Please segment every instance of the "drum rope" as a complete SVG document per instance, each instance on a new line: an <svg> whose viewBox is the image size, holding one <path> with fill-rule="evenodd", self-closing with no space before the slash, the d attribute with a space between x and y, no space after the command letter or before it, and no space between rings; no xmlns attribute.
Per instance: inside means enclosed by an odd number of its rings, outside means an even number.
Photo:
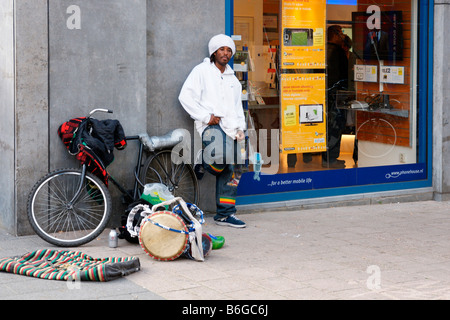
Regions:
<svg viewBox="0 0 450 320"><path fill-rule="evenodd" d="M189 233L195 231L195 229L191 228L188 229L188 231L180 230L171 228L158 223L159 222L154 221L149 218L146 218L145 221L149 221L150 222L154 225L169 231L185 234L189 235Z"/></svg>

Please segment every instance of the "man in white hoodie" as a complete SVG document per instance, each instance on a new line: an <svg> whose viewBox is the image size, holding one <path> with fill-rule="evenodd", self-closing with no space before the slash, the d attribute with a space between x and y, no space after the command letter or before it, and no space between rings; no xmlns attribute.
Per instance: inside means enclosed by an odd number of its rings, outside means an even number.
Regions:
<svg viewBox="0 0 450 320"><path fill-rule="evenodd" d="M194 120L196 129L201 137L204 149L202 162L204 169L216 176L216 201L217 213L214 219L217 224L241 228L247 225L235 216L236 210L235 203L238 179L235 175L235 165L241 163L240 152L237 142L245 139L246 124L241 101L242 87L228 63L236 51L234 41L228 36L220 34L213 37L208 44L210 57L205 59L202 63L194 67L184 84L178 99L183 107Z"/></svg>

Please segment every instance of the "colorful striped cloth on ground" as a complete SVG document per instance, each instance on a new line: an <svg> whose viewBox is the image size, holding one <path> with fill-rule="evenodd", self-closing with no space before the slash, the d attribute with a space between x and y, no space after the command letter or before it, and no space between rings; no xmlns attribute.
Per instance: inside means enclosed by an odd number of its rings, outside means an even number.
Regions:
<svg viewBox="0 0 450 320"><path fill-rule="evenodd" d="M33 277L52 280L72 280L105 282L119 278L140 270L140 263L138 258L134 257L112 257L99 259L95 259L81 252L77 251L39 250L17 257L0 259L0 271Z"/></svg>

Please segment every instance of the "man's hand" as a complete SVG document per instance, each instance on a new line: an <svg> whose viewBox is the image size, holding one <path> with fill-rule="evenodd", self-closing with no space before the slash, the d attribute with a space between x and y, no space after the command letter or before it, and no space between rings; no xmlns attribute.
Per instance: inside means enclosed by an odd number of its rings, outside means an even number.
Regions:
<svg viewBox="0 0 450 320"><path fill-rule="evenodd" d="M208 124L209 125L215 125L219 124L221 117L214 116L214 114L211 114L210 120Z"/></svg>
<svg viewBox="0 0 450 320"><path fill-rule="evenodd" d="M241 141L245 139L245 135L243 131L242 130L238 130L236 135L236 139L239 141Z"/></svg>

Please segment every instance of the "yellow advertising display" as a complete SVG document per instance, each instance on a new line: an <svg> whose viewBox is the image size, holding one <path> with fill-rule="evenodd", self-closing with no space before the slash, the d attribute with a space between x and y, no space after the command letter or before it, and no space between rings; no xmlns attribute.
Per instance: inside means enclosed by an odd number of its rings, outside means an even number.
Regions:
<svg viewBox="0 0 450 320"><path fill-rule="evenodd" d="M292 0L288 1L284 0L282 3L282 32L281 53L281 69L297 69L301 68L318 69L322 69L326 67L325 62L326 26L325 22L326 12L326 0Z"/></svg>
<svg viewBox="0 0 450 320"><path fill-rule="evenodd" d="M281 64L282 73L280 81L281 99L281 125L282 129L281 144L282 153L290 153L321 152L326 151L326 79L325 75L326 61L325 49L326 43L325 21L326 13L326 0L282 0L282 27ZM324 73L318 73L318 69L322 69Z"/></svg>
<svg viewBox="0 0 450 320"><path fill-rule="evenodd" d="M282 153L288 153L321 152L326 151L326 135L325 78L325 74L309 73L311 74L281 74L281 98L282 140Z"/></svg>

